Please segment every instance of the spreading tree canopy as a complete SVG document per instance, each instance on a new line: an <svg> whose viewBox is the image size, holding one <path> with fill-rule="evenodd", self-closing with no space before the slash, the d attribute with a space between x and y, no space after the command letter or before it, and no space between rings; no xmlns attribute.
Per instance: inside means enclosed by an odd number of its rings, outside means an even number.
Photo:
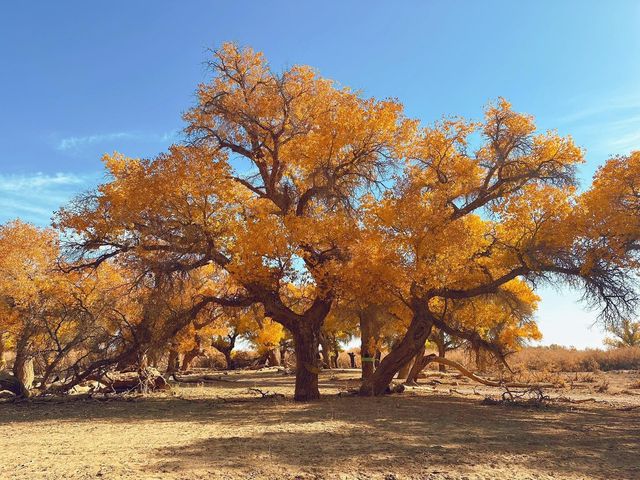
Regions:
<svg viewBox="0 0 640 480"><path fill-rule="evenodd" d="M639 224L640 153L612 159L599 170L591 187L579 194L574 172L583 159L583 151L568 137L537 130L532 117L515 112L503 98L487 106L483 122L449 118L426 127L406 117L398 100L368 98L321 76L311 67L297 66L275 73L261 54L228 43L212 55L210 80L197 87L197 102L185 113L185 141L153 159L141 160L115 154L104 157L110 180L59 211L56 224L67 232L67 252L79 266L121 265L142 278L154 277L154 289L202 271L214 280L196 291L183 315L172 315L175 333L189 324L204 306L241 307L260 305L265 315L291 332L295 344L297 401L318 398L318 351L323 325L335 304L359 313L384 308L381 320L400 327L399 338L381 364L363 383L362 394L382 394L397 371L421 350L434 327L502 355L514 343L513 336L535 337L526 308L537 301L532 290L541 282L567 283L581 288L588 303L602 306L602 320L611 323L634 307Z"/></svg>

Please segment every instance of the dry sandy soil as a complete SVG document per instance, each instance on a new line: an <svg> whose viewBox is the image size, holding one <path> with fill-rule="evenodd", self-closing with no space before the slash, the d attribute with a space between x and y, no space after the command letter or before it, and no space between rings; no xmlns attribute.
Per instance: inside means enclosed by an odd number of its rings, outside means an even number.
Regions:
<svg viewBox="0 0 640 480"><path fill-rule="evenodd" d="M501 389L478 387L454 375L434 375L422 380L422 386L382 398L357 398L344 393L358 384L356 370L322 373L322 401L299 405L291 401L293 377L273 372L235 372L207 384L182 384L175 387L173 393L108 401L86 400L9 403L0 404L0 479L83 479L96 478L219 479L226 478L345 479L583 479L640 479L640 373L566 374L567 387L544 391L553 399L544 406L482 405L485 395L500 396ZM263 398L250 387L286 394L285 398ZM568 400L589 400L578 404Z"/></svg>

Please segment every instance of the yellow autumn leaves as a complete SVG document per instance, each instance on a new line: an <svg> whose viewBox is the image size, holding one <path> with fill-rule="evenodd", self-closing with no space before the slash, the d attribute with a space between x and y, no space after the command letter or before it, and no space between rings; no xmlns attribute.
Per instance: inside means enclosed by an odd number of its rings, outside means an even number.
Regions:
<svg viewBox="0 0 640 480"><path fill-rule="evenodd" d="M110 268L142 290L144 298L162 298L165 311L153 322L148 300L117 307L141 321L122 331L156 346L169 336L182 335L180 342L192 347L196 327L216 306L256 307L275 324L263 323L255 335L259 343L272 345L287 327L301 348L315 348L323 327L334 339L358 329L358 317L363 311L380 310L381 331L402 336L410 322L424 321L423 308L439 323L469 337L471 332L513 350L526 338L540 338L532 317L539 299L533 291L534 281L571 282L584 288L589 298L608 307L625 304L633 288L627 280L637 266L637 251L640 238L640 153L612 159L599 170L592 186L579 194L575 178L576 167L583 162L583 151L572 140L553 131L539 132L532 116L516 112L504 98L488 104L481 122L449 117L426 127L406 116L399 100L369 98L333 82L308 66L295 66L276 74L261 53L227 44L215 52L210 66L214 77L198 87L196 104L185 113L187 141L152 159L132 159L117 153L103 158L110 180L57 212L56 225L67 236L66 247L80 265ZM228 328L211 321L210 328Z"/></svg>

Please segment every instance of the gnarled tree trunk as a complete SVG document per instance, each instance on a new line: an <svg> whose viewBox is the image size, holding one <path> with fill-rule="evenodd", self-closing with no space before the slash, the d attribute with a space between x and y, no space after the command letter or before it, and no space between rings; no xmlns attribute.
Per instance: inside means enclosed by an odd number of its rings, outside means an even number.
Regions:
<svg viewBox="0 0 640 480"><path fill-rule="evenodd" d="M12 371L14 376L18 379L27 390L30 390L32 386L35 374L34 369L34 362L33 358L29 353L29 340L33 332L34 331L28 328L23 330L16 343L15 350L15 357Z"/></svg>
<svg viewBox="0 0 640 480"><path fill-rule="evenodd" d="M373 331L373 323L372 310L369 308L359 314L360 322L361 344L361 359L362 379L365 380L369 379L372 375L374 371L375 353L375 341Z"/></svg>
<svg viewBox="0 0 640 480"><path fill-rule="evenodd" d="M320 395L318 387L318 375L320 371L318 358L319 352L318 347L319 343L320 327L304 321L297 324L295 329L292 332L295 345L296 371L296 376L294 400L299 401L306 401L318 399Z"/></svg>
<svg viewBox="0 0 640 480"><path fill-rule="evenodd" d="M146 368L147 364L147 357L145 352L138 346L133 348L124 356L117 362L116 367L117 371L136 371L140 368Z"/></svg>
<svg viewBox="0 0 640 480"><path fill-rule="evenodd" d="M485 370L486 362L485 356L484 353L481 348L477 347L474 347L475 359L476 369L478 372L482 372Z"/></svg>
<svg viewBox="0 0 640 480"><path fill-rule="evenodd" d="M381 362L379 366L369 378L364 380L359 393L366 396L380 395L384 394L396 373L419 352L424 345L431 332L433 326L433 322L425 306L417 302L413 307L413 317L408 329L404 337L398 344Z"/></svg>
<svg viewBox="0 0 640 480"><path fill-rule="evenodd" d="M296 363L296 376L294 400L299 401L308 401L318 399L320 395L318 387L319 361L319 345L321 328L332 306L333 298L330 296L325 298L316 298L311 306L302 314L297 314L282 304L279 299L272 297L267 297L263 303L266 315L281 324L291 332L293 338Z"/></svg>
<svg viewBox="0 0 640 480"><path fill-rule="evenodd" d="M34 368L34 361L32 357L28 357L24 352L18 352L15 359L13 369L13 374L22 384L28 391L32 388L35 375Z"/></svg>
<svg viewBox="0 0 640 480"><path fill-rule="evenodd" d="M193 349L184 354L183 356L182 363L180 367L180 372L184 372L190 369L193 361L196 357L197 358L200 354L199 350Z"/></svg>

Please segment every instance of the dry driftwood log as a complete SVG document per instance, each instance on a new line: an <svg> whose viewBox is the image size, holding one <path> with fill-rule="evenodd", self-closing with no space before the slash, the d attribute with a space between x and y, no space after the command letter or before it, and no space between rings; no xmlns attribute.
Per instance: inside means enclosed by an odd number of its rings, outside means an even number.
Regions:
<svg viewBox="0 0 640 480"><path fill-rule="evenodd" d="M170 390L170 386L162 375L152 369L148 369L140 373L138 372L111 372L105 375L99 380L101 384L106 385L102 391L120 393L135 391L141 392L148 391L153 391Z"/></svg>
<svg viewBox="0 0 640 480"><path fill-rule="evenodd" d="M19 379L8 372L4 371L0 371L0 390L4 390L12 392L17 397L29 397L29 391L27 390Z"/></svg>

